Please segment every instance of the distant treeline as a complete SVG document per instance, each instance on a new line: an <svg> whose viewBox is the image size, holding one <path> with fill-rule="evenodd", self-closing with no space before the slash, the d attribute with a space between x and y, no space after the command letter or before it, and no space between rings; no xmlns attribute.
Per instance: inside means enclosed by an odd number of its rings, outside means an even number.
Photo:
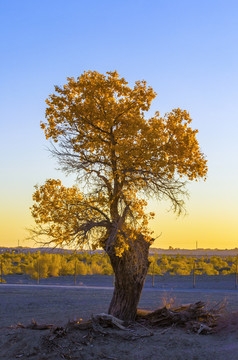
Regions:
<svg viewBox="0 0 238 360"><path fill-rule="evenodd" d="M87 252L72 254L53 254L37 252L35 253L2 253L0 256L0 275L21 274L27 274L33 279L71 275L91 275L95 274L108 275L112 275L113 271L109 259L107 255L103 253L95 253L91 254ZM162 275L166 274L175 275L191 275L195 269L197 275L201 274L214 275L221 275L233 274L237 272L237 257L232 257L222 258L218 256L204 257L199 258L188 256L188 257L180 255L173 256L161 255L163 256L155 255L148 258L151 262L148 273L150 275Z"/></svg>

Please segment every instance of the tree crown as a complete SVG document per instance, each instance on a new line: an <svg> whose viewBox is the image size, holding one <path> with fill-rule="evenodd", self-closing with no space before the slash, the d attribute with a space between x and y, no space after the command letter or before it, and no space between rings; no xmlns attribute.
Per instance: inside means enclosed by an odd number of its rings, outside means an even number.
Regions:
<svg viewBox="0 0 238 360"><path fill-rule="evenodd" d="M48 180L42 187L37 187L33 198L35 202L32 208L32 213L41 231L55 241L69 244L72 240L82 244L93 235L95 244L105 247L113 245L120 256L139 232L149 239L148 221L154 214L146 215L144 209L147 204L145 200L146 196L153 196L169 198L175 211L181 211L184 203L182 197L185 193L185 179L194 180L206 177L207 169L205 156L200 150L199 144L196 138L197 130L192 130L190 114L185 110L175 109L161 117L158 111L152 118L146 119L145 115L156 95L152 88L147 86L146 81L137 81L134 87L130 88L124 78L120 78L117 72L109 72L104 75L89 70L76 79L68 78L67 84L62 87L56 86L55 91L46 101L46 121L41 123L47 139L52 139L55 144L52 151L60 163L63 170L68 173L73 172L77 174L77 178L87 185L87 190L84 194L76 187L69 189L62 186L60 181Z"/></svg>

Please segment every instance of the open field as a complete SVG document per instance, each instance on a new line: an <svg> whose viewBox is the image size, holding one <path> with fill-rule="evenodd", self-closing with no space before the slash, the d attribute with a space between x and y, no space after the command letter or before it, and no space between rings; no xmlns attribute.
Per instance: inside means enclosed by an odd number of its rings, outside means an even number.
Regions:
<svg viewBox="0 0 238 360"><path fill-rule="evenodd" d="M26 329L9 329L8 327L18 323L29 324L33 318L39 323L54 324L60 326L65 325L69 320L90 318L92 314L106 312L112 295L112 277L88 276L82 279L82 286L70 286L67 281L52 285L37 285L5 284L0 285L0 297L1 301L0 314L0 359L10 360L15 358L40 360L47 359L162 359L181 359L185 360L196 359L238 359L238 325L236 326L237 317L233 316L234 324L217 334L206 336L188 333L183 329L174 328L153 330L153 336L139 337L134 336L129 340L123 331L111 330L107 336L97 335L92 337L90 341L84 341L88 334L87 330L65 335L59 339L55 347L50 347L48 339L50 330L39 331ZM156 281L153 289L151 285L152 278L148 277L146 285L143 291L140 303L140 308L151 309L162 306L167 302L173 301L176 305L183 303L189 303L201 300L212 304L226 299L228 312L238 311L238 291L231 289L233 283L231 278L230 290L224 289L222 279L212 282L209 276L210 285L205 289L200 278L199 286L204 288L192 289L191 279L185 279L180 281L171 276L164 280L163 286ZM148 331L140 328L140 334L148 335Z"/></svg>
<svg viewBox="0 0 238 360"><path fill-rule="evenodd" d="M163 275L154 275L154 288L151 274L147 276L144 289L159 289L164 290L187 289L193 289L193 275L172 275L167 274ZM235 290L235 275L196 275L195 280L195 288L203 290L210 289L219 290ZM77 275L76 280L76 286L100 286L113 287L113 276L107 275ZM69 276L63 276L43 278L38 282L42 285L57 285L74 286L75 282L75 277L71 275ZM3 278L7 284L26 284L37 285L37 280L33 279L28 275L5 275Z"/></svg>

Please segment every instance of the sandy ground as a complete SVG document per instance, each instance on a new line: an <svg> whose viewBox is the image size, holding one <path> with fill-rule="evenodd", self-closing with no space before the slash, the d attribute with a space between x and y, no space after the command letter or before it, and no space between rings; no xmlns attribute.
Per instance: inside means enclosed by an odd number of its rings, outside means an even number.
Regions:
<svg viewBox="0 0 238 360"><path fill-rule="evenodd" d="M55 335L49 330L36 330L13 328L18 323L29 324L33 318L39 324L45 323L63 327L69 320L88 319L93 314L107 311L113 290L110 278L101 279L101 283L95 276L88 279L84 278L83 286L71 286L62 284L36 286L28 285L0 285L0 360L25 359L43 360L50 359L121 359L160 359L164 360L171 359L191 360L200 359L238 359L238 316L234 314L230 317L228 327L213 335L201 335L189 333L185 329L173 328L161 328L149 330L139 325L126 331L114 329L105 329L108 334L91 333L87 330L83 331L75 330L64 333L60 331ZM226 299L228 313L238 311L238 291L232 288L232 282L226 289L215 281L211 282L208 288L200 284L200 288L192 289L190 281L186 284L174 285L175 278L167 278L164 286L152 288L149 281L143 291L139 307L147 309L154 309L161 306L167 302L172 302L176 305L194 302L201 300L212 304ZM95 288L96 284L102 288Z"/></svg>

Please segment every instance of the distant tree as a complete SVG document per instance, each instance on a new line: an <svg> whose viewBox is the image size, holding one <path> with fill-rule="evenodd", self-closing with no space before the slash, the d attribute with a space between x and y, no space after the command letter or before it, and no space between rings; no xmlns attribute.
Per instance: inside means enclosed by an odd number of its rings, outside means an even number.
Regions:
<svg viewBox="0 0 238 360"><path fill-rule="evenodd" d="M84 263L83 261L77 261L77 273L81 275L87 275L87 267Z"/></svg>
<svg viewBox="0 0 238 360"><path fill-rule="evenodd" d="M161 117L157 111L153 117L146 119L145 115L156 95L152 88L147 86L145 81L137 81L134 87L130 88L124 78L119 78L117 72L109 72L105 75L89 70L76 79L68 78L67 84L62 87L55 86L55 93L47 98L46 121L40 124L47 138L54 142L52 153L57 159L63 171L67 174L77 174L77 185L70 188L64 187L59 180L48 179L43 186L36 186L33 198L32 214L37 225L33 233L38 237L42 234L44 242L53 242L61 246L73 244L82 247L89 242L95 250L98 247L103 248L108 255L115 275L115 288L109 309L109 313L122 319L131 320L135 319L138 304L149 265L148 256L149 248L153 241L152 234L148 227L149 220L154 217L154 213L146 213L147 198L154 195L158 200L165 198L170 200L174 211L179 213L183 210L186 179L193 180L205 177L207 172L206 160L200 149L196 137L197 131L190 127L191 119L187 110L175 109Z"/></svg>
<svg viewBox="0 0 238 360"><path fill-rule="evenodd" d="M61 266L60 270L59 275L64 276L69 275L73 275L75 272L75 261L71 260L67 260L66 256L62 256L61 259Z"/></svg>
<svg viewBox="0 0 238 360"><path fill-rule="evenodd" d="M26 274L30 275L30 277L34 279L47 278L48 276L48 263L46 259L45 254L44 255L39 252L35 258L32 262L25 266L25 270Z"/></svg>
<svg viewBox="0 0 238 360"><path fill-rule="evenodd" d="M47 259L48 271L48 276L51 277L55 277L59 276L60 271L61 267L61 257L63 256L56 254L45 254Z"/></svg>

